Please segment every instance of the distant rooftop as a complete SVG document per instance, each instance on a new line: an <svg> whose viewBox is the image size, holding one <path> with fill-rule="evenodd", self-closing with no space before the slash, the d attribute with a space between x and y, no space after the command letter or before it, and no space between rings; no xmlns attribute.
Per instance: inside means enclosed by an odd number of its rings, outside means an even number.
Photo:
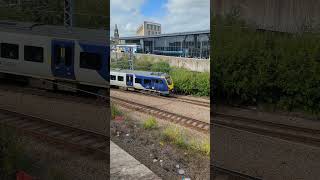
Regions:
<svg viewBox="0 0 320 180"><path fill-rule="evenodd" d="M162 37L179 36L187 35L202 34L210 34L210 30L203 30L199 31L195 31L183 32L170 33L162 34L147 36L136 36L122 37L118 38L121 40L127 40L138 39L142 39L158 37Z"/></svg>
<svg viewBox="0 0 320 180"><path fill-rule="evenodd" d="M150 21L143 21L146 23L155 24L160 25L162 24Z"/></svg>

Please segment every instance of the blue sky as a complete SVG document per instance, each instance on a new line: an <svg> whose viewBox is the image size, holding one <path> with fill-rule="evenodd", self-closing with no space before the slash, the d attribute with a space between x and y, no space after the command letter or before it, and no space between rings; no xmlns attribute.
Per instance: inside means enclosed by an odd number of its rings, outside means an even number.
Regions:
<svg viewBox="0 0 320 180"><path fill-rule="evenodd" d="M166 0L154 0L152 1L148 1L144 4L141 7L141 14L147 17L161 17L165 16L166 12L165 4L169 1Z"/></svg>
<svg viewBox="0 0 320 180"><path fill-rule="evenodd" d="M144 21L151 21L159 23L162 25L162 33L168 33L188 31L209 30L210 26L210 0L110 0L111 8L110 18L111 20L111 31L110 33L113 37L114 27L116 23L118 25L119 31L120 36L132 36L136 35L136 31L139 26Z"/></svg>

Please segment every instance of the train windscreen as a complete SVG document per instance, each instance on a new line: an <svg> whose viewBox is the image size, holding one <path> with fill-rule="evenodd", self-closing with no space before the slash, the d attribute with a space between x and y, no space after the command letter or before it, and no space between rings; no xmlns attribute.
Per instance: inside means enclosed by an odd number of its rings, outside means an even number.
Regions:
<svg viewBox="0 0 320 180"><path fill-rule="evenodd" d="M171 76L166 76L166 80L168 84L168 85L172 85L172 81L170 77Z"/></svg>

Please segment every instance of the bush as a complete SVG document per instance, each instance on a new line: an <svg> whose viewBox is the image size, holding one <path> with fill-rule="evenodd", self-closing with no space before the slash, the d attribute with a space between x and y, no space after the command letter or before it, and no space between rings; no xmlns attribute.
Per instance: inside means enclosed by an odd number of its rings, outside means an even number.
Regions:
<svg viewBox="0 0 320 180"><path fill-rule="evenodd" d="M143 123L143 127L146 129L153 129L157 128L158 124L155 118L153 117L152 117L148 119Z"/></svg>
<svg viewBox="0 0 320 180"><path fill-rule="evenodd" d="M151 71L152 62L150 60L146 59L139 59L135 61L134 64L134 69L145 71Z"/></svg>
<svg viewBox="0 0 320 180"><path fill-rule="evenodd" d="M162 61L158 62L156 62L152 64L151 69L151 71L156 72L160 72L169 73L171 69L169 63Z"/></svg>
<svg viewBox="0 0 320 180"><path fill-rule="evenodd" d="M319 35L309 33L293 34L289 34L270 32L262 32L247 28L241 28L240 23L234 23L231 28L214 29L215 36L212 42L216 42L212 46L212 60L213 86L212 91L218 100L231 103L257 105L261 103L266 103L273 104L279 108L291 111L296 109L316 113L320 113L320 106L319 102L320 98L320 52Z"/></svg>
<svg viewBox="0 0 320 180"><path fill-rule="evenodd" d="M194 72L179 68L174 68L176 69L171 70L170 74L173 80L175 87L176 92L183 94L190 95L205 96L209 96L210 92L210 74L206 72L202 72L202 73L198 72Z"/></svg>

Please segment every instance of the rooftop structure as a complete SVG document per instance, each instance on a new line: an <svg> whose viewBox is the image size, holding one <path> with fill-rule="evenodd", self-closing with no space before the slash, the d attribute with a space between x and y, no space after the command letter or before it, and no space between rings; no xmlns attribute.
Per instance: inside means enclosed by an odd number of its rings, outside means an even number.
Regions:
<svg viewBox="0 0 320 180"><path fill-rule="evenodd" d="M174 33L162 34L148 36L141 36L119 37L121 44L135 44L140 45L141 48L139 52L142 53L148 53L161 55L174 56L186 57L197 58L205 58L205 59L209 58L210 46L210 30L205 30L201 31L181 32Z"/></svg>
<svg viewBox="0 0 320 180"><path fill-rule="evenodd" d="M139 36L148 36L157 35L161 34L161 24L153 22L145 21L144 20L143 24L141 24L137 30L136 34Z"/></svg>

